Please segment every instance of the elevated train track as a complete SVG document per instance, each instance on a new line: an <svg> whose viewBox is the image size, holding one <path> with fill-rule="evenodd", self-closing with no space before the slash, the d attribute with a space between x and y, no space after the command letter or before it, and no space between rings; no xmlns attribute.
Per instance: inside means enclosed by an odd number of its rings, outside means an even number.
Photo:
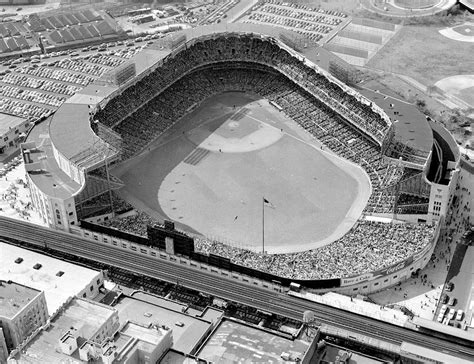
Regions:
<svg viewBox="0 0 474 364"><path fill-rule="evenodd" d="M174 283L178 281L184 286L226 299L248 305L262 310L294 319L302 320L304 311L309 310L314 311L318 320L322 323L397 345L406 342L445 352L468 360L474 358L474 343L462 342L458 339L447 336L443 338L397 326L336 308L297 298L232 280L204 271L194 269L174 263L154 258L140 253L122 249L111 245L106 245L71 234L42 227L0 216L0 237L17 240L58 251L67 253L95 261L122 268L136 273Z"/></svg>

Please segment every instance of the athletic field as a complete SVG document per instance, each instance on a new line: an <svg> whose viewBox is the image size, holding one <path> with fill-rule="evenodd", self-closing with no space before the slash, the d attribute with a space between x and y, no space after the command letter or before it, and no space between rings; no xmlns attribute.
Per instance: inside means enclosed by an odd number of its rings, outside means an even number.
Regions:
<svg viewBox="0 0 474 364"><path fill-rule="evenodd" d="M263 236L267 253L285 253L312 249L328 243L344 235L358 219L370 196L370 182L364 171L359 167L324 151L314 139L294 122L265 100L244 93L230 92L207 99L152 143L143 154L115 168L112 172L127 184L119 193L136 207L161 220L167 218L174 220L179 228L213 238L230 245L262 251ZM269 201L264 207L263 198Z"/></svg>

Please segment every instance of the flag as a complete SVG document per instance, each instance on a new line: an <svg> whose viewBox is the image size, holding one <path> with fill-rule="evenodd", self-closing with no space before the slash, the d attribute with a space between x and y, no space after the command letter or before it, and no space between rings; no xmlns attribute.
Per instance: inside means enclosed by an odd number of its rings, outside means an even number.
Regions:
<svg viewBox="0 0 474 364"><path fill-rule="evenodd" d="M263 200L264 206L265 206L275 209L275 206L265 198L263 198Z"/></svg>

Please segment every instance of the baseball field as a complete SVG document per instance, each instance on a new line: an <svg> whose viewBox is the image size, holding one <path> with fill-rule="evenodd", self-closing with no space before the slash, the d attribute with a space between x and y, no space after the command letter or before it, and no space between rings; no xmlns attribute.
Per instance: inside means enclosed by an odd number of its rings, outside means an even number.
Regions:
<svg viewBox="0 0 474 364"><path fill-rule="evenodd" d="M371 191L369 179L362 169L322 149L318 142L273 105L257 96L235 92L227 92L207 99L151 143L142 154L116 167L112 172L126 183L119 193L137 208L160 220L167 218L174 220L179 228L209 237L231 245L260 251L264 248L268 253L288 253L316 248L343 236L356 222L367 202Z"/></svg>

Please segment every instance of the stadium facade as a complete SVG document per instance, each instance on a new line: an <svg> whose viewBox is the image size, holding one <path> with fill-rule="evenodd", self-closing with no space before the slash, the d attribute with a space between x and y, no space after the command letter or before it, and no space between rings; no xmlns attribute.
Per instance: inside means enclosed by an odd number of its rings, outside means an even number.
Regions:
<svg viewBox="0 0 474 364"><path fill-rule="evenodd" d="M317 64L325 51L321 48L316 55L312 50L297 52L287 44L286 37L281 41L279 31L272 27L229 24L225 26L203 27L178 33L170 37L168 50L145 50L135 58L134 64L113 77L109 74L107 80L90 85L66 101L52 117L34 127L21 147L34 206L49 227L90 237L94 236L79 227L84 220L91 222L112 217L111 211L103 208L112 197L111 191L122 186L121 181L114 178L108 173L110 165L140 153L162 130L156 131L143 138L131 131L124 131L115 127L150 100L164 92L178 79L210 69L247 70L254 69L275 74L292 82L306 97L337 115L344 130L344 143L336 143L325 129L307 125L312 121L303 115L298 122L335 153L360 165L370 177L373 193L363 214L369 217L386 218L423 224L436 224L446 217L456 183L460 155L456 143L448 131L440 124L427 118L413 107L379 92L348 87ZM328 288L354 293L366 293L376 291L404 280L427 264L435 247L441 224L439 224L430 243L421 250L403 260L382 269L340 277L337 284ZM284 111L291 108L282 96L262 95L281 105ZM129 99L134 99L133 109L127 109ZM365 154L354 153L351 147L361 149ZM316 288L324 285L308 284ZM236 88L230 84L229 90Z"/></svg>

